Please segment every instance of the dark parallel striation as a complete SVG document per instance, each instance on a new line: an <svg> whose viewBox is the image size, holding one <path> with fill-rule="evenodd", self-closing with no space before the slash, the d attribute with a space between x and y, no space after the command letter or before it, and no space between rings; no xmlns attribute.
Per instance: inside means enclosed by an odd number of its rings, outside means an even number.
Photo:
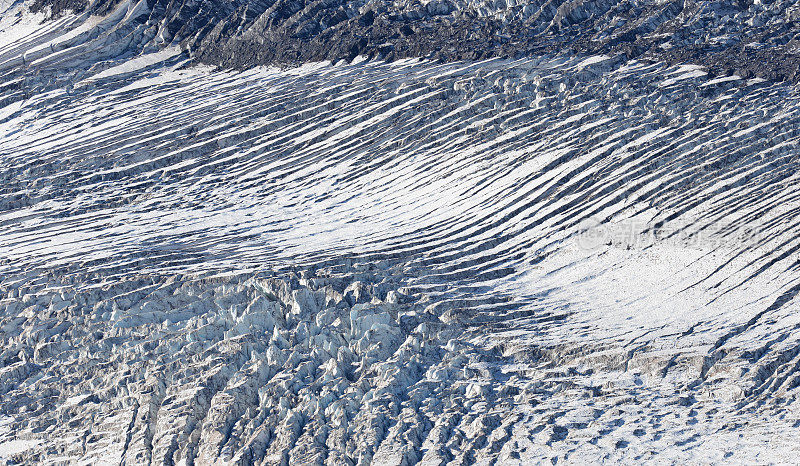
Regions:
<svg viewBox="0 0 800 466"><path fill-rule="evenodd" d="M0 121L0 423L0 445L21 440L35 443L9 459L24 464L379 464L512 464L621 462L724 463L735 444L743 463L788 462L779 452L794 447L800 415L800 327L798 305L800 95L795 86L708 77L696 67L631 66L595 57L584 60L488 60L477 63L374 62L232 72L164 66L81 81L69 92L41 93L10 109ZM580 232L594 218L600 238Z"/></svg>

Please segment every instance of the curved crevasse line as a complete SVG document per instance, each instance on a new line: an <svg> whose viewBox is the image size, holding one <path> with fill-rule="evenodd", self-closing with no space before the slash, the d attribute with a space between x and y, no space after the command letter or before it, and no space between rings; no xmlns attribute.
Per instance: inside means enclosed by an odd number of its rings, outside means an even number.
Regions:
<svg viewBox="0 0 800 466"><path fill-rule="evenodd" d="M592 459L575 438L585 435L602 442L628 441L612 406L630 392L650 401L648 406L624 400L620 406L648 413L629 422L690 450L703 449L679 428L646 424L666 412L709 416L697 429L713 430L720 417L743 419L734 402L796 391L793 332L753 356L764 335L793 326L792 271L796 242L793 200L794 88L775 84L729 83L698 92L709 79L698 75L674 81L675 69L618 66L576 76L574 61L517 60L471 64L379 63L320 65L291 70L262 69L239 73L165 67L106 77L95 85L38 95L0 122L0 157L8 183L0 194L3 353L0 374L3 390L16 400L0 408L22 432L68 438L82 419L102 413L128 430L118 438L105 434L101 422L88 424L80 451L53 439L57 455L97 459L103 444L119 445L122 457L180 461L291 461L312 458L332 462L453 460L549 458L543 444ZM737 105L738 119L720 120L719 103ZM108 373L95 383L84 375L95 365ZM47 461L53 457L43 447L26 458ZM736 236L744 226L761 232L756 239ZM755 374L739 370L758 361ZM52 389L54 378L70 381ZM763 118L780 107L781 117ZM147 118L133 118L145 106ZM601 237L585 236L600 227Z"/></svg>

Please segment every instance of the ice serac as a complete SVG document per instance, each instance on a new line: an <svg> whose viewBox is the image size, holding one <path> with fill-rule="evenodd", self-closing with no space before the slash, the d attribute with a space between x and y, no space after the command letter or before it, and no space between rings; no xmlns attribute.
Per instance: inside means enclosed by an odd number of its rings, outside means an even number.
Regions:
<svg viewBox="0 0 800 466"><path fill-rule="evenodd" d="M155 3L90 4L48 22L5 3L3 44L5 98L0 118L0 457L21 463L212 464L527 464L537 461L789 462L796 458L800 380L797 147L800 136L800 96L794 84L709 74L709 67L632 60L618 53L444 62L410 59L310 63L292 68L214 69L192 62L192 50L164 17L189 18L203 3ZM615 2L521 4L546 33L615 12ZM287 21L294 12L267 3L238 7L242 34L269 17ZM162 37L164 45L104 56L121 37ZM428 3L438 17L472 9L494 19L501 7Z"/></svg>

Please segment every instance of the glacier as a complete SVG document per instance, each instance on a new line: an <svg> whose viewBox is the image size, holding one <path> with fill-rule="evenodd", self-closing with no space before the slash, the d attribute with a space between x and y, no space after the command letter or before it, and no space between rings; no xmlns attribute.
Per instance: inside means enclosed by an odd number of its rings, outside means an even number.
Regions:
<svg viewBox="0 0 800 466"><path fill-rule="evenodd" d="M542 462L792 463L800 452L800 344L797 144L800 139L800 93L793 82L713 73L708 66L631 58L618 54L534 54L472 60L356 55L352 60L312 61L285 67L266 64L236 70L201 63L188 45L137 23L156 9L146 2L121 3L98 15L96 9L51 16L6 0L0 20L0 78L4 90L0 114L0 457L13 464L526 464Z"/></svg>

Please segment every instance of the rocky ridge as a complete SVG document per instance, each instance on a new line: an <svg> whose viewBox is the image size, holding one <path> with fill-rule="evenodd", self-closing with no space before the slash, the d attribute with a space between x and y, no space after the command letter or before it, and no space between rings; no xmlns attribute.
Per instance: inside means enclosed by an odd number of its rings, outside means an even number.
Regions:
<svg viewBox="0 0 800 466"><path fill-rule="evenodd" d="M539 0L521 3L515 0L471 1L438 0L389 2L385 1L301 0L238 0L231 2L209 1L125 0L38 0L31 5L32 10L57 17L77 13L81 19L70 27L77 27L90 17L106 17L121 8L130 10L127 15L116 19L114 56L147 51L153 47L180 46L201 62L226 67L244 68L273 64L287 65L326 60L350 60L360 55L387 60L416 57L448 61L583 53L618 55L633 59L704 65L715 75L798 81L798 8L790 0L760 1L742 0L730 2L704 0L640 1Z"/></svg>

